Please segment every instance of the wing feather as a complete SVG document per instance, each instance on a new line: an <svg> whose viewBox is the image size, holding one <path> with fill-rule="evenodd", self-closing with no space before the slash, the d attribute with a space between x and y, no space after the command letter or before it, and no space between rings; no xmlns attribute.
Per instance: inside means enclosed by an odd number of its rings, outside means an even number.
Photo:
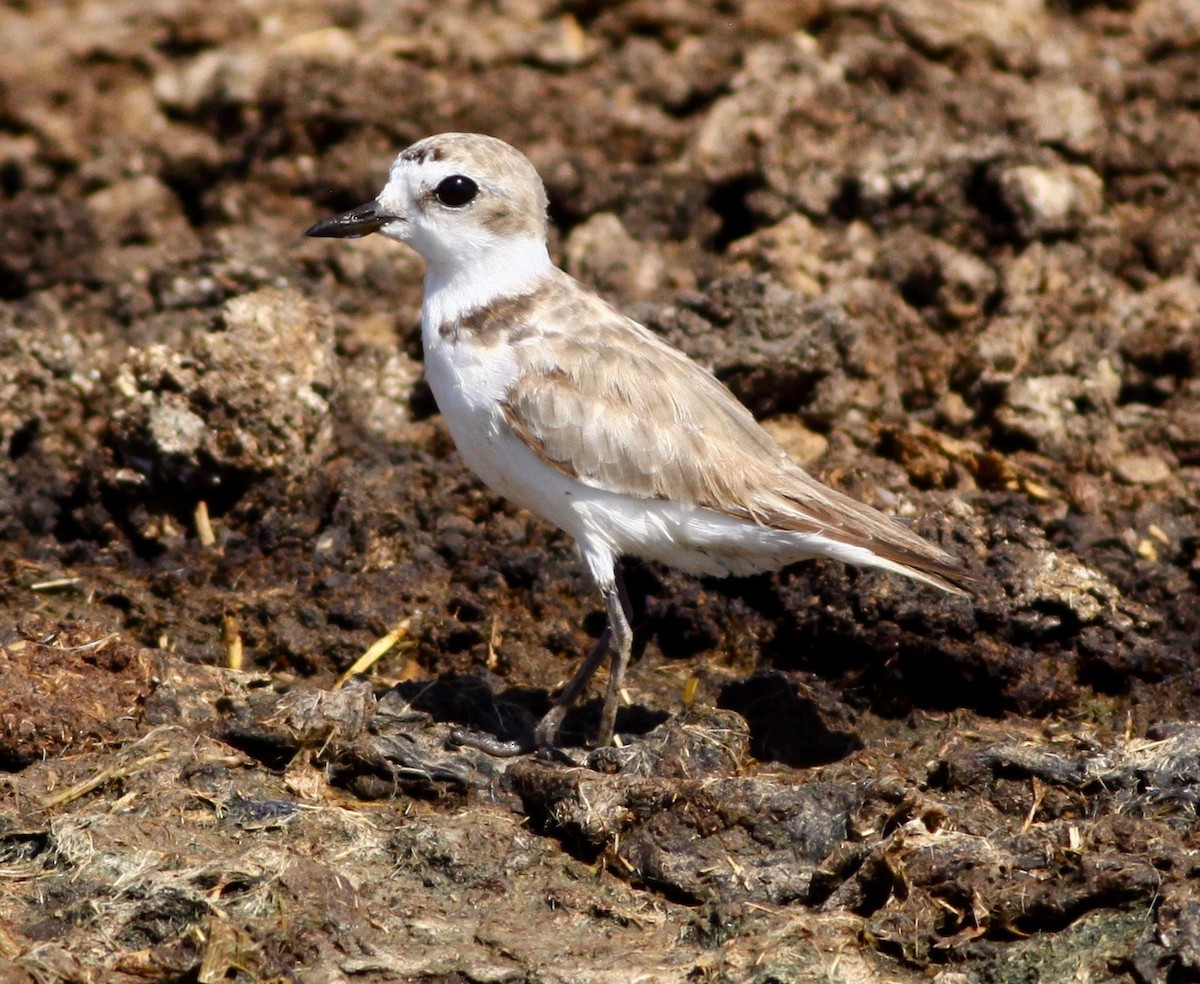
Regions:
<svg viewBox="0 0 1200 984"><path fill-rule="evenodd" d="M502 407L511 429L545 461L590 487L641 498L664 499L799 533L813 533L870 550L902 566L913 568L949 591L971 579L951 557L876 510L818 482L793 463L740 402L705 369L561 274L572 289L548 291L537 313L538 332L527 332L516 342L521 368Z"/></svg>

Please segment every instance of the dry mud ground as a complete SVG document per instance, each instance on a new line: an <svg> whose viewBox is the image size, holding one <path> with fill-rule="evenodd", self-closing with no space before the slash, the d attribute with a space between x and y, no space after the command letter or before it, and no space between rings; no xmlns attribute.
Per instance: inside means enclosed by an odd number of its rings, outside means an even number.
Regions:
<svg viewBox="0 0 1200 984"><path fill-rule="evenodd" d="M1198 644L1200 640L1200 6L1193 0L528 0L391 4L380 0L9 0L0 15L0 981L98 981L1186 981L1200 976ZM817 562L768 577L709 583L630 563L639 637L620 749L586 752L596 700L567 719L571 762L493 761L445 742L459 724L511 735L535 719L601 626L599 607L564 536L493 496L464 471L420 377L420 262L394 243L304 241L309 222L372 197L399 147L449 128L489 131L525 149L548 181L557 253L574 273L714 369L808 468L852 494L911 520L985 579L976 599L951 598L896 578ZM366 678L334 691L339 673L389 632L396 643Z"/></svg>

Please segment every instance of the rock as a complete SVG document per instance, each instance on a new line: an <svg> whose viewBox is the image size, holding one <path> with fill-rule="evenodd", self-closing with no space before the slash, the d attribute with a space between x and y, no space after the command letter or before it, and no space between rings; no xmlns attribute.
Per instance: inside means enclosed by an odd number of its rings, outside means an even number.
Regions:
<svg viewBox="0 0 1200 984"><path fill-rule="evenodd" d="M1141 36L1144 49L1149 54L1160 56L1173 51L1183 51L1200 46L1200 7L1192 0L1145 0L1137 5L1134 17L1137 32Z"/></svg>
<svg viewBox="0 0 1200 984"><path fill-rule="evenodd" d="M38 142L32 134L27 133L22 135L0 134L0 169L6 176L6 181L18 187L39 186L53 183L52 172L40 158Z"/></svg>
<svg viewBox="0 0 1200 984"><path fill-rule="evenodd" d="M1044 83L1033 86L1031 99L1025 109L1025 118L1035 137L1041 143L1060 146L1076 154L1083 155L1095 150L1102 136L1104 123L1099 103L1095 96L1077 85L1061 83Z"/></svg>
<svg viewBox="0 0 1200 984"><path fill-rule="evenodd" d="M201 447L208 433L208 428L204 420L190 409L178 394L166 393L162 402L150 408L148 416L147 427L151 440L165 456L189 459L194 457Z"/></svg>
<svg viewBox="0 0 1200 984"><path fill-rule="evenodd" d="M1115 428L1108 414L1098 411L1113 404L1120 387L1120 378L1107 362L1096 365L1090 379L1070 374L1058 374L1021 378L1008 388L1003 404L996 410L996 420L1010 435L1019 436L1030 442L1045 454L1069 454L1078 457L1085 447L1094 453L1103 455L1115 437Z"/></svg>
<svg viewBox="0 0 1200 984"><path fill-rule="evenodd" d="M598 42L588 36L575 17L570 14L563 15L539 26L534 38L534 45L531 55L538 64L559 69L566 69L581 65L596 55L599 49Z"/></svg>
<svg viewBox="0 0 1200 984"><path fill-rule="evenodd" d="M688 154L691 163L710 182L728 181L755 172L760 149L778 129L785 116L795 108L812 104L825 87L844 85L843 72L840 66L824 59L815 40L808 35L795 34L788 44L764 44L752 48L746 53L744 67L732 81L730 94L715 101L694 133Z"/></svg>
<svg viewBox="0 0 1200 984"><path fill-rule="evenodd" d="M695 722L682 717L671 719L626 749L598 749L588 760L593 769L555 770L533 762L516 762L507 772L528 816L565 838L613 851L627 871L648 883L669 888L677 897L700 901L722 897L778 903L798 899L811 900L818 866L846 836L858 790L819 781L800 786L733 775L749 738L748 726L730 711L716 711ZM738 846L736 863L731 851Z"/></svg>
<svg viewBox="0 0 1200 984"><path fill-rule="evenodd" d="M986 331L980 334L974 344L973 356L978 377L985 385L1006 384L1017 378L1026 367L1038 344L1037 325L1033 318L1018 316L1002 316L991 321Z"/></svg>
<svg viewBox="0 0 1200 984"><path fill-rule="evenodd" d="M1069 233L1077 229L1097 213L1102 203L1103 181L1093 170L1082 166L1043 167L1032 165L1022 165L1005 170L1000 177L1000 187L1003 200L1014 216L1018 232L1023 238L1030 239Z"/></svg>
<svg viewBox="0 0 1200 984"><path fill-rule="evenodd" d="M103 347L95 335L73 330L67 316L49 296L38 295L31 311L40 331L12 317L12 305L0 305L0 443L7 467L0 468L0 538L14 542L29 532L53 530L60 520L61 510L93 444L87 418L105 403L99 368L103 361Z"/></svg>
<svg viewBox="0 0 1200 984"><path fill-rule="evenodd" d="M659 40L634 36L624 47L622 58L625 70L635 79L638 94L673 113L686 114L691 106L708 103L726 94L728 81L742 64L742 47L731 43L715 43L713 38L686 37L676 48L665 50Z"/></svg>
<svg viewBox="0 0 1200 984"><path fill-rule="evenodd" d="M155 76L152 91L163 108L187 115L193 115L206 103L216 101L224 103L242 104L254 101L268 75L268 61L260 51L240 50L232 48L206 50L183 64L171 64Z"/></svg>
<svg viewBox="0 0 1200 984"><path fill-rule="evenodd" d="M1115 622L1113 615L1121 598L1119 590L1103 574L1076 558L1047 549L1041 556L1037 567L1030 570L1014 601L1014 608L1053 612L1057 609L1069 611L1074 619L1081 624L1100 622L1107 617Z"/></svg>
<svg viewBox="0 0 1200 984"><path fill-rule="evenodd" d="M320 461L331 436L328 396L333 387L334 363L328 336L317 308L296 291L270 288L230 299L223 307L219 327L197 330L188 349L180 352L159 343L137 352L119 370L115 385L126 401L111 423L111 438L125 463L158 484L186 486L195 497L232 484L234 491L247 481L273 474L303 475Z"/></svg>
<svg viewBox="0 0 1200 984"><path fill-rule="evenodd" d="M1165 431L1172 452L1183 464L1193 467L1200 465L1200 392L1197 392L1191 405L1182 405L1172 413Z"/></svg>
<svg viewBox="0 0 1200 984"><path fill-rule="evenodd" d="M412 415L411 402L415 387L421 382L422 366L403 352L384 353L378 350L362 357L366 371L353 373L345 382L347 403L356 419L371 431L390 441L403 440L411 434Z"/></svg>
<svg viewBox="0 0 1200 984"><path fill-rule="evenodd" d="M155 176L144 175L115 183L90 195L87 200L97 234L110 246L145 243L158 240L155 249L174 248L194 253L199 247L199 240L186 218L176 195Z"/></svg>
<svg viewBox="0 0 1200 984"><path fill-rule="evenodd" d="M825 243L825 237L819 228L807 217L798 213L792 213L778 223L735 242L729 248L730 257L747 259L755 272L768 272L782 281L788 288L809 299L819 296L829 276L828 265L821 260L820 253Z"/></svg>
<svg viewBox="0 0 1200 984"><path fill-rule="evenodd" d="M48 196L22 194L6 204L0 228L0 297L11 299L63 282L86 282L97 276L97 235L90 212L77 200Z"/></svg>
<svg viewBox="0 0 1200 984"><path fill-rule="evenodd" d="M327 27L301 33L290 38L276 50L275 56L279 58L295 59L332 64L344 64L354 61L360 54L360 45L349 31L336 27Z"/></svg>
<svg viewBox="0 0 1200 984"><path fill-rule="evenodd" d="M599 213L573 229L564 245L566 268L574 276L603 292L633 297L646 296L662 286L665 276L665 263L661 252L655 245L638 242L628 233L618 217L611 213Z"/></svg>
<svg viewBox="0 0 1200 984"><path fill-rule="evenodd" d="M933 308L949 326L981 317L987 303L997 290L998 278L985 262L942 241L906 228L895 233L882 242L872 272L894 284L912 307L919 309Z"/></svg>
<svg viewBox="0 0 1200 984"><path fill-rule="evenodd" d="M1200 287L1192 277L1176 277L1161 282L1138 294L1122 306L1124 332L1119 349L1132 369L1155 381L1163 390L1172 391L1179 381L1200 374Z"/></svg>
<svg viewBox="0 0 1200 984"><path fill-rule="evenodd" d="M1161 457L1151 454L1126 454L1117 457L1113 463L1113 472L1118 479L1130 485L1152 486L1166 482L1172 475L1171 466Z"/></svg>
<svg viewBox="0 0 1200 984"><path fill-rule="evenodd" d="M703 295L688 299L687 304L649 315L648 324L716 373L759 418L796 412L802 407L805 421L823 428L850 412L853 407L892 408L895 395L882 396L875 384L884 364L895 357L894 347L872 344L867 320L850 316L838 301L809 302L767 276L749 278L729 277L711 284Z"/></svg>
<svg viewBox="0 0 1200 984"><path fill-rule="evenodd" d="M806 427L798 417L790 415L782 415L761 421L763 428L787 453L792 460L807 468L819 459L828 450L829 442L826 437Z"/></svg>
<svg viewBox="0 0 1200 984"><path fill-rule="evenodd" d="M998 55L1018 53L1034 46L1036 40L1046 33L1046 10L1043 0L891 0L883 5L896 20L902 31L911 37L918 46L930 52L943 55L949 52L962 50L972 43L985 43Z"/></svg>

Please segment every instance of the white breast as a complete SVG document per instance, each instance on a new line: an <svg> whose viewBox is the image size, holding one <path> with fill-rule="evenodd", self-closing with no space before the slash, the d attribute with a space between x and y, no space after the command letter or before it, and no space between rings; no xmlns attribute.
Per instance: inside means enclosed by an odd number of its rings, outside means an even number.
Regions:
<svg viewBox="0 0 1200 984"><path fill-rule="evenodd" d="M426 379L459 452L468 466L493 490L577 536L579 526L570 504L571 492L582 486L543 461L512 432L500 407L519 370L512 350L504 345L482 345L469 341L428 337L436 332L424 331Z"/></svg>

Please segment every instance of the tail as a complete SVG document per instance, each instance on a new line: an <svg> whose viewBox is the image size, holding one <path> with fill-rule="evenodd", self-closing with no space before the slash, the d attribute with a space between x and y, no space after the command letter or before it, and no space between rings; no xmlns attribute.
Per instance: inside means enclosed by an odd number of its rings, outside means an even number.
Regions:
<svg viewBox="0 0 1200 984"><path fill-rule="evenodd" d="M976 593L982 583L981 579L969 572L949 555L930 544L921 541L923 548L920 552L877 543L869 544L840 544L844 549L838 553L838 559L857 566L872 567L895 573L959 596L970 596Z"/></svg>
<svg viewBox="0 0 1200 984"><path fill-rule="evenodd" d="M766 520L770 525L816 534L824 541L824 552L840 561L857 566L874 567L902 575L953 594L966 596L974 593L982 582L951 555L912 532L897 520L835 489L822 485L800 469L790 468L788 487L777 492L791 508L771 509Z"/></svg>

